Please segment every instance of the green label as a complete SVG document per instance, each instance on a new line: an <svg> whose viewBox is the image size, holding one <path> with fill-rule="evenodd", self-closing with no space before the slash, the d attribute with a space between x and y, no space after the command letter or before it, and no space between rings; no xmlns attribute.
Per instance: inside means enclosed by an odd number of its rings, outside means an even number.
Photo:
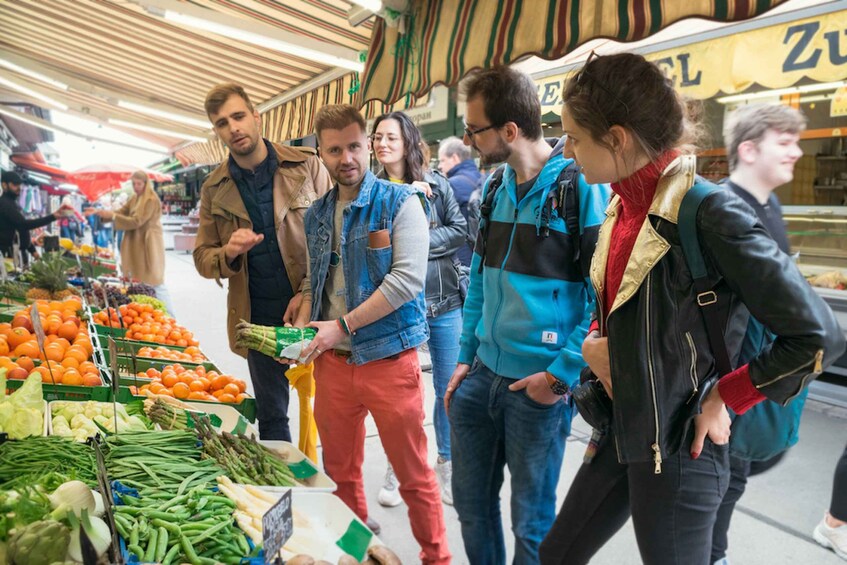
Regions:
<svg viewBox="0 0 847 565"><path fill-rule="evenodd" d="M298 479L305 479L314 476L318 471L308 458L305 458L301 461L287 464L293 475Z"/></svg>
<svg viewBox="0 0 847 565"><path fill-rule="evenodd" d="M314 338L317 332L312 328L275 327L276 344L275 351L277 357L282 351L289 346L304 340L310 340Z"/></svg>
<svg viewBox="0 0 847 565"><path fill-rule="evenodd" d="M359 520L353 520L342 537L336 541L336 545L345 552L349 554L361 562L365 556L369 545L374 534L364 525Z"/></svg>
<svg viewBox="0 0 847 565"><path fill-rule="evenodd" d="M186 421L186 425L191 429L195 429L194 418L201 418L204 416L208 417L212 426L219 428L222 424L222 421L220 417L214 414L208 414L203 412L191 410L186 410L185 413Z"/></svg>
<svg viewBox="0 0 847 565"><path fill-rule="evenodd" d="M238 421L231 433L235 435L243 434L247 429L248 422L243 416L239 415Z"/></svg>

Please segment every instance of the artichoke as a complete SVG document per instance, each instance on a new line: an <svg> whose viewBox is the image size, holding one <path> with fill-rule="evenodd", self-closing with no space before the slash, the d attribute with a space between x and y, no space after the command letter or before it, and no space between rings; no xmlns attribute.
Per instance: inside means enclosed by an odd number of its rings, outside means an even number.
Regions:
<svg viewBox="0 0 847 565"><path fill-rule="evenodd" d="M9 563L17 565L50 565L51 563L64 561L70 541L70 531L64 524L53 520L45 520L32 523L18 530L9 542L7 559Z"/></svg>

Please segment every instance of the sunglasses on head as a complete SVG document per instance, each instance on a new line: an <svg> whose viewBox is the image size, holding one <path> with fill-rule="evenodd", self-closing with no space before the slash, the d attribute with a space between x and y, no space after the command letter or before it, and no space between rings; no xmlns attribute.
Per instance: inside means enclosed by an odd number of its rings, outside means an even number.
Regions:
<svg viewBox="0 0 847 565"><path fill-rule="evenodd" d="M601 57L596 52L592 50L583 67L577 74L575 78L577 85L584 87L590 79L590 81L619 103L624 108L627 119L629 115L629 106L615 94L600 81L595 77L589 73L588 68L592 61Z"/></svg>

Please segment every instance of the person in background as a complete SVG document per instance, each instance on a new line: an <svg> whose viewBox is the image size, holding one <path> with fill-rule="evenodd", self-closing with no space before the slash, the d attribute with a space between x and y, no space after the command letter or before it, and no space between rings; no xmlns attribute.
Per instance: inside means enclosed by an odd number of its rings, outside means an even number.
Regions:
<svg viewBox="0 0 847 565"><path fill-rule="evenodd" d="M439 146L438 155L439 161L438 168L449 180L452 187L461 212L468 226L466 241L467 245L462 246L457 253L457 257L464 266L469 267L476 238L477 230L471 230L470 212L469 207L474 191L481 188L483 178L471 156L471 149L460 139L454 136L442 140ZM478 219L474 225L478 226Z"/></svg>
<svg viewBox="0 0 847 565"><path fill-rule="evenodd" d="M230 347L236 354L246 357L256 399L261 439L291 441L288 413L290 387L285 372L289 367L264 354L236 346L236 324L243 319L255 324L278 326L293 322L299 310L307 268L304 216L309 206L332 186L330 176L312 148L285 146L273 143L261 136L262 120L242 86L234 83L225 83L212 88L206 96L205 110L218 138L229 150L229 157L206 177L201 190L199 224L193 257L196 269L202 277L217 280L228 279L227 310L227 328Z"/></svg>
<svg viewBox="0 0 847 565"><path fill-rule="evenodd" d="M29 219L25 218L18 202L23 181L22 177L18 173L11 171L3 171L0 177L0 186L2 190L0 197L0 254L6 257L12 257L15 242L17 241L20 251L23 264L28 265L30 253L37 259L38 254L31 240L30 230L48 225L60 218L65 218L73 214L73 210L64 205L56 212L39 218Z"/></svg>
<svg viewBox="0 0 847 565"><path fill-rule="evenodd" d="M538 563L538 547L555 518L556 491L572 416L572 404L566 395L584 366L580 347L588 329L595 299L587 279L588 267L607 200L608 187L589 187L571 158L564 157L562 139L552 147L542 136L540 103L531 77L504 66L474 74L463 84L466 106L465 142L473 146L484 164L507 163L486 182L483 198L491 212L483 220L472 261L470 286L464 306L459 361L445 392L452 433L453 494L468 558L471 563L504 564L506 551L499 501L506 465L511 477L511 512L516 564ZM578 219L577 226L569 225L565 218ZM560 179L569 189L561 190Z"/></svg>
<svg viewBox="0 0 847 565"><path fill-rule="evenodd" d="M125 232L121 247L121 268L124 276L144 283L154 287L157 298L164 303L169 315L175 316L173 305L164 282L165 260L165 251L161 217L161 201L153 189L148 175L140 170L133 173L131 178L134 195L118 211L89 209L86 214L96 216L105 222L110 222L118 229Z"/></svg>
<svg viewBox="0 0 847 565"><path fill-rule="evenodd" d="M416 348L428 339L424 292L428 244L427 200L412 186L379 179L369 171L369 147L365 121L356 107L349 105L324 105L316 114L314 125L323 161L337 184L306 212L305 226L308 245L309 273L297 325L317 328L317 334L304 351L303 363L315 362L315 418L321 439L325 471L338 485L337 495L371 528L362 477L362 466L365 453L365 416L372 414L383 446L399 481L399 493L407 505L412 532L421 549L420 558L424 564L449 564L451 559L436 475L427 462L427 438L424 429L423 381Z"/></svg>
<svg viewBox="0 0 847 565"><path fill-rule="evenodd" d="M729 116L724 135L728 157L730 176L725 185L752 208L761 224L783 253L790 255L789 243L779 201L773 190L792 180L795 163L803 154L799 146L800 134L805 128L806 118L797 110L786 105L768 104L749 104L738 108ZM716 565L730 565L726 555L728 540L727 535L733 510L745 490L748 477L762 473L776 465L785 454L787 449L797 441L801 415L809 389L805 387L785 408L774 404L760 406L769 410L763 413L756 408L734 419L730 439L730 477L728 489L719 509L713 533L711 562ZM744 341L739 362L746 363L771 343L774 336L752 317ZM763 441L771 441L771 435L766 440L761 434L743 433L743 444L738 441L742 436L739 426L751 423L747 420L758 418L761 423L755 426L774 427L774 416L784 421L784 426L777 428L779 437L773 437L780 442L775 445L765 445ZM765 460L749 458L752 451L769 454Z"/></svg>
<svg viewBox="0 0 847 565"><path fill-rule="evenodd" d="M833 479L832 497L829 510L815 528L813 532L813 538L822 546L831 549L842 559L847 560L847 446L837 463Z"/></svg>
<svg viewBox="0 0 847 565"><path fill-rule="evenodd" d="M679 214L683 198L698 181L693 145L697 130L689 109L662 70L639 54L622 53L590 58L568 81L563 92L562 126L567 137L566 154L574 156L588 182L611 182L614 196L606 211L591 266L591 281L597 294L597 316L581 348L589 369L574 396L596 427L584 461L576 475L555 522L540 549L543 564L585 564L631 517L641 558L647 565L709 565L714 523L729 481L730 408L739 415L766 399L785 404L842 354L846 343L832 311L806 281L789 256L781 252L748 205L730 190L711 188L691 218ZM771 346L740 367L736 363L751 314L776 336ZM693 279L681 243L682 222L694 222L706 273L701 288ZM708 339L705 307L717 308L717 339L724 340L727 360L721 353L720 342Z"/></svg>
<svg viewBox="0 0 847 565"><path fill-rule="evenodd" d="M450 184L444 176L429 169L420 132L409 117L400 111L377 117L374 123L371 138L374 154L384 169L376 176L394 183L419 185L429 199L429 254L425 287L427 323L429 327L429 351L432 362L432 374L436 397L433 416L438 454L435 470L440 484L442 502L452 505L450 429L443 402L447 384L458 360L463 298L460 289L462 283L456 254L465 244L466 225ZM381 505L392 507L402 502L395 475L390 464L377 500Z"/></svg>

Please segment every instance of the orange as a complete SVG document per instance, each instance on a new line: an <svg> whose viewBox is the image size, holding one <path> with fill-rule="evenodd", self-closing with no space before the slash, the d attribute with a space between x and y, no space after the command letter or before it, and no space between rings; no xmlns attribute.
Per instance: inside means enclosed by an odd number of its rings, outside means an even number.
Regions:
<svg viewBox="0 0 847 565"><path fill-rule="evenodd" d="M241 393L236 396L236 403L240 403L247 398L249 398L249 396L247 394Z"/></svg>
<svg viewBox="0 0 847 565"><path fill-rule="evenodd" d="M238 395L241 391L237 385L233 383L228 383L224 388L224 392L234 397Z"/></svg>
<svg viewBox="0 0 847 565"><path fill-rule="evenodd" d="M24 380L28 377L29 372L18 366L16 366L8 372L7 377L8 379L17 380Z"/></svg>
<svg viewBox="0 0 847 565"><path fill-rule="evenodd" d="M210 380L204 377L200 377L195 381L201 384L202 388L201 390L206 391L208 391L211 385Z"/></svg>
<svg viewBox="0 0 847 565"><path fill-rule="evenodd" d="M23 342L14 349L14 356L19 357L24 356L32 358L39 358L41 357L39 349L37 344L35 340Z"/></svg>
<svg viewBox="0 0 847 565"><path fill-rule="evenodd" d="M244 393L246 390L247 386L245 381L240 379L233 379L232 381L239 389L240 393Z"/></svg>
<svg viewBox="0 0 847 565"><path fill-rule="evenodd" d="M185 383L181 382L174 385L172 389L175 397L183 399L187 398L191 391L190 387Z"/></svg>
<svg viewBox="0 0 847 565"><path fill-rule="evenodd" d="M28 373L32 372L36 366L33 361L30 357L24 356L20 356L22 357L18 357L16 361L19 366L27 370Z"/></svg>
<svg viewBox="0 0 847 565"><path fill-rule="evenodd" d="M47 366L54 374L63 374L65 369L59 362L49 360L42 362L42 366Z"/></svg>
<svg viewBox="0 0 847 565"><path fill-rule="evenodd" d="M155 368L151 367L146 370L146 376L150 378L156 378L160 376L160 372Z"/></svg>
<svg viewBox="0 0 847 565"><path fill-rule="evenodd" d="M198 380L193 380L189 383L189 387L192 392L205 392L206 388L203 383L201 379L196 379Z"/></svg>
<svg viewBox="0 0 847 565"><path fill-rule="evenodd" d="M189 400L205 400L207 397L206 393L201 391L196 391L192 390L189 394L187 398Z"/></svg>
<svg viewBox="0 0 847 565"><path fill-rule="evenodd" d="M62 347L63 351L71 347L71 343L66 339L61 337L57 337L54 342Z"/></svg>
<svg viewBox="0 0 847 565"><path fill-rule="evenodd" d="M173 397L175 396L172 390L166 388L161 390L158 394L166 396Z"/></svg>
<svg viewBox="0 0 847 565"><path fill-rule="evenodd" d="M5 338L0 338L0 355L5 356L9 354L10 352L10 348Z"/></svg>
<svg viewBox="0 0 847 565"><path fill-rule="evenodd" d="M6 338L10 348L15 349L21 344L30 340L32 336L28 330L24 328L18 327L14 327Z"/></svg>
<svg viewBox="0 0 847 565"><path fill-rule="evenodd" d="M73 345L67 349L64 353L64 357L71 357L77 360L81 364L84 362L89 360L89 356L87 352L80 346Z"/></svg>
<svg viewBox="0 0 847 565"><path fill-rule="evenodd" d="M180 382L177 376L172 373L166 373L168 374L163 374L161 378L162 382L166 387L171 388L176 384Z"/></svg>
<svg viewBox="0 0 847 565"><path fill-rule="evenodd" d="M46 346L44 353L47 359L52 361L61 362L65 356L65 352L61 346L55 343Z"/></svg>
<svg viewBox="0 0 847 565"><path fill-rule="evenodd" d="M22 312L14 315L11 325L12 328L25 328L28 332L32 331L33 326L32 325L31 319L28 313Z"/></svg>
<svg viewBox="0 0 847 565"><path fill-rule="evenodd" d="M99 375L86 374L82 376L83 382L83 386L100 386L103 384L101 379ZM130 388L135 388L134 386Z"/></svg>
<svg viewBox="0 0 847 565"><path fill-rule="evenodd" d="M188 384L192 383L195 379L195 376L191 374L187 373L184 372L178 376L179 381L182 383Z"/></svg>
<svg viewBox="0 0 847 565"><path fill-rule="evenodd" d="M236 399L234 395L224 393L219 396L218 397L218 401L222 403L235 403Z"/></svg>
<svg viewBox="0 0 847 565"><path fill-rule="evenodd" d="M84 374L88 373L99 374L99 371L94 363L89 361L85 361L79 364L79 368L80 372Z"/></svg>
<svg viewBox="0 0 847 565"><path fill-rule="evenodd" d="M213 392L219 390L224 389L229 382L228 377L222 375L218 375L211 379L211 385L210 387Z"/></svg>
<svg viewBox="0 0 847 565"><path fill-rule="evenodd" d="M65 357L61 362L62 366L66 368L70 368L79 369L80 363L73 357Z"/></svg>
<svg viewBox="0 0 847 565"><path fill-rule="evenodd" d="M7 322L3 322L1 323L0 324L0 336L7 337L11 332L11 328L12 330L11 324Z"/></svg>
<svg viewBox="0 0 847 565"><path fill-rule="evenodd" d="M149 385L149 390L154 393L159 394L162 390L166 389L165 388L162 383L158 381L155 381Z"/></svg>
<svg viewBox="0 0 847 565"><path fill-rule="evenodd" d="M215 399L217 399L222 395L224 394L223 388L218 390L214 390L211 394Z"/></svg>
<svg viewBox="0 0 847 565"><path fill-rule="evenodd" d="M66 369L62 377L63 384L70 385L74 385L79 386L84 384L84 379L81 373L77 369Z"/></svg>
<svg viewBox="0 0 847 565"><path fill-rule="evenodd" d="M173 364L173 369L178 375L186 370L185 367L178 363Z"/></svg>

